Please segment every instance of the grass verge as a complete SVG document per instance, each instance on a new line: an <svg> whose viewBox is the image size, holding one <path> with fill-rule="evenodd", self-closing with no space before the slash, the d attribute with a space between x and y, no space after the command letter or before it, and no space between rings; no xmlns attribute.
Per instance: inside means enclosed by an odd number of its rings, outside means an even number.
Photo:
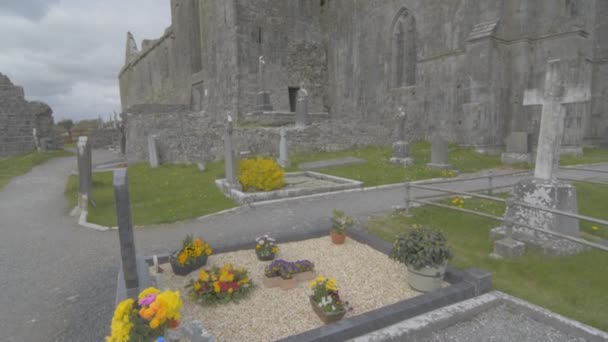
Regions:
<svg viewBox="0 0 608 342"><path fill-rule="evenodd" d="M237 206L234 201L224 196L214 183L215 179L223 178L223 163L206 163L206 172L200 172L196 165L191 166L179 165L164 165L153 169L143 163L129 166L128 176L133 224L138 225L168 223L193 218ZM93 174L93 197L96 203L96 207L90 207L88 221L104 226L116 226L115 206L112 182L113 172L103 172ZM65 194L72 207L76 206L78 182L77 176L70 176L67 183Z"/></svg>
<svg viewBox="0 0 608 342"><path fill-rule="evenodd" d="M421 141L411 145L411 154L414 159L415 164L405 168L389 162L392 152L390 147L378 146L332 152L317 152L302 154L296 154L291 157L292 165L287 171L297 171L300 163L351 156L366 160L368 163L327 168L314 170L323 173L363 181L364 186L373 186L403 182L407 180L414 180L453 176L446 172L430 169L426 165L431 160L431 146L429 142ZM494 155L479 154L470 149L458 147L457 145L450 145L449 160L455 170L462 172L474 172L490 168L504 167L500 160L500 156Z"/></svg>
<svg viewBox="0 0 608 342"><path fill-rule="evenodd" d="M583 156L579 156L565 155L560 157L560 165L565 166L569 165L584 164L591 164L595 163L608 162L608 148L583 148Z"/></svg>
<svg viewBox="0 0 608 342"><path fill-rule="evenodd" d="M463 269L474 267L485 269L492 272L494 288L547 308L563 315L580 321L606 331L608 330L608 296L604 295L608 281L608 253L596 250L592 250L575 256L554 258L544 256L534 251L527 252L523 257L512 260L495 260L488 256L493 247L489 237L489 230L499 224L495 221L477 216L435 207L426 206L412 209L413 217L406 217L399 213L373 219L366 223L366 230L392 243L395 236L406 231L415 225L427 225L443 230L455 253L455 257L450 264ZM475 199L467 199L463 208L481 211L499 216L504 214L504 203ZM589 205L584 201L578 203L582 213L597 217L605 216L605 210L599 205ZM594 191L595 200L608 201L608 191ZM578 188L579 198L585 198L592 192L584 185Z"/></svg>
<svg viewBox="0 0 608 342"><path fill-rule="evenodd" d="M53 158L71 156L73 153L61 150L62 151L34 152L0 159L0 189L4 187L12 178L29 172L33 167Z"/></svg>

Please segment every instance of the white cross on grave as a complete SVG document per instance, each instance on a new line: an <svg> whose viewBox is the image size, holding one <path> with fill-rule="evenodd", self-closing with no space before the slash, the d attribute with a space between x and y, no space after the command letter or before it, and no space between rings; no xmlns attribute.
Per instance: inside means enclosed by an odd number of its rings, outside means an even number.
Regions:
<svg viewBox="0 0 608 342"><path fill-rule="evenodd" d="M572 71L577 72L578 70L574 68L567 69L570 65L562 62L558 59L548 61L543 90L535 89L525 91L523 105L542 105L541 120L534 177L539 179L550 180L555 178L554 174L559 164L560 149L564 131L564 124L566 112L565 104L588 101L590 97L590 84L580 77L574 77L566 79L565 75L571 76Z"/></svg>

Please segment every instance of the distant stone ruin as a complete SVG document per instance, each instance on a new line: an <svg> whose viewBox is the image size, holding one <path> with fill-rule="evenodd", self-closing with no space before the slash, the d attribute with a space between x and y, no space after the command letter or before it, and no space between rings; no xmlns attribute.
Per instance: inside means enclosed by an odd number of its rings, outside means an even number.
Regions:
<svg viewBox="0 0 608 342"><path fill-rule="evenodd" d="M45 103L33 101L26 101L24 97L24 91L22 87L14 85L8 77L0 73L0 158L32 151L37 150L47 150L60 148L63 144L60 138L53 130L53 123L52 109Z"/></svg>

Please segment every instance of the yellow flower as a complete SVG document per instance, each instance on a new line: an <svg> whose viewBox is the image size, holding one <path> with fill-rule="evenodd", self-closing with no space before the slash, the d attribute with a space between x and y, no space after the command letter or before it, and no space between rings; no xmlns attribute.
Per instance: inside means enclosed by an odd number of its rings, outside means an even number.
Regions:
<svg viewBox="0 0 608 342"><path fill-rule="evenodd" d="M314 288L317 286L317 282L316 280L312 280L309 284L309 288L313 289Z"/></svg>
<svg viewBox="0 0 608 342"><path fill-rule="evenodd" d="M256 249L260 250L259 249L262 247L258 244L256 244Z"/></svg>
<svg viewBox="0 0 608 342"><path fill-rule="evenodd" d="M134 299L127 299L118 304L113 317L111 325L111 336L106 336L106 342L128 342L129 338L130 332L134 324L130 321L129 315L133 309Z"/></svg>
<svg viewBox="0 0 608 342"><path fill-rule="evenodd" d="M201 281L206 282L209 280L209 275L205 270L201 270L203 271L200 271L199 278Z"/></svg>
<svg viewBox="0 0 608 342"><path fill-rule="evenodd" d="M150 320L150 324L149 324L152 329L154 329L158 328L159 324L160 324L160 320L158 318L154 318L154 320L153 318L151 322Z"/></svg>
<svg viewBox="0 0 608 342"><path fill-rule="evenodd" d="M272 247L271 251L274 255L275 254L278 252L278 247L274 246L275 247Z"/></svg>
<svg viewBox="0 0 608 342"><path fill-rule="evenodd" d="M217 294L218 293L220 292L220 288L219 283L220 282L216 281L213 284L214 290Z"/></svg>
<svg viewBox="0 0 608 342"><path fill-rule="evenodd" d="M326 290L330 291L334 291L334 292L338 291L337 283L336 283L335 279L331 278L325 283L325 286Z"/></svg>
<svg viewBox="0 0 608 342"><path fill-rule="evenodd" d="M208 256L212 254L212 248L208 247L205 251L206 255Z"/></svg>
<svg viewBox="0 0 608 342"><path fill-rule="evenodd" d="M233 288L229 288L228 291L229 294L232 294L233 292Z"/></svg>
<svg viewBox="0 0 608 342"><path fill-rule="evenodd" d="M182 252L180 252L178 256L178 262L183 265L187 261L188 255L186 253Z"/></svg>
<svg viewBox="0 0 608 342"><path fill-rule="evenodd" d="M239 286L240 285L247 284L249 282L249 278L247 277L244 278L238 281Z"/></svg>
<svg viewBox="0 0 608 342"><path fill-rule="evenodd" d="M197 292L198 291L201 289L201 286L199 282L195 282L194 284L194 288Z"/></svg>
<svg viewBox="0 0 608 342"><path fill-rule="evenodd" d="M226 272L222 272L219 279L220 282L232 282L234 279L234 274L233 274Z"/></svg>
<svg viewBox="0 0 608 342"><path fill-rule="evenodd" d="M591 229L595 231L599 230L599 227L595 226L590 227L593 228Z"/></svg>

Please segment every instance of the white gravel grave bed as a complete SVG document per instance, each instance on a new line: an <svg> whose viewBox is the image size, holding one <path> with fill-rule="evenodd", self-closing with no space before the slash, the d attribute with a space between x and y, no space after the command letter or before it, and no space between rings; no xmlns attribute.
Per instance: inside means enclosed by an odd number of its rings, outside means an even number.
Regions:
<svg viewBox="0 0 608 342"><path fill-rule="evenodd" d="M196 319L200 320L208 331L213 334L218 342L227 341L271 341L307 331L324 325L312 309L308 297L310 293L307 282L300 283L297 288L286 290L278 288L265 288L261 281L264 276L264 267L271 262L258 261L254 250L250 249L214 255L210 256L204 269L229 263L237 267L245 267L256 287L249 293L248 297L239 302L215 306L200 306L189 299L185 285L192 279L198 277L199 272L195 271L185 277L174 275L169 264L160 265L165 271L160 276L160 283L163 288L179 290L183 300L182 317L183 323ZM357 315L401 301L422 294L411 289L407 284L407 268L402 264L392 260L385 255L364 244L348 238L344 245L334 245L329 236L296 242L279 244L280 251L275 259L283 259L289 261L307 259L314 262L317 275L336 278L341 298L349 302L353 310L347 313L345 318Z"/></svg>

